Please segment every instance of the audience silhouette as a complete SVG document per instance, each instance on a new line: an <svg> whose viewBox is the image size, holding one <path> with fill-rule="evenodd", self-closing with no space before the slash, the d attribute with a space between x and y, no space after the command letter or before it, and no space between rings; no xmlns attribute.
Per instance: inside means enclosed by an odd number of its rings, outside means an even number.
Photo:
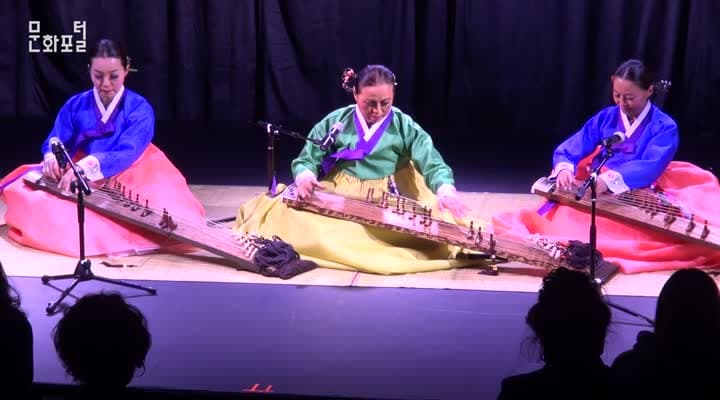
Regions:
<svg viewBox="0 0 720 400"><path fill-rule="evenodd" d="M56 350L66 370L75 380L81 384L80 397L90 397L105 398L122 395L124 389L131 381L137 369L144 368L145 359L151 345L151 336L148 330L146 319L138 308L129 304L118 294L108 294L102 293L84 296L68 309L55 328L53 335Z"/></svg>
<svg viewBox="0 0 720 400"><path fill-rule="evenodd" d="M714 381L720 372L720 353L717 342L720 338L720 293L714 279L699 269L690 268L676 271L665 284L658 298L654 332L640 331L634 348L616 357L611 367L617 395L625 398L704 398L715 397Z"/></svg>
<svg viewBox="0 0 720 400"><path fill-rule="evenodd" d="M544 367L530 373L505 378L502 383L499 399L507 400L524 399L593 399L608 398L610 381L609 368L603 363L601 356L604 350L606 333L611 317L610 309L604 301L597 287L592 284L587 274L561 267L554 270L543 279L543 286L539 292L538 301L528 311L526 322L532 330L541 347L542 357L545 363Z"/></svg>
<svg viewBox="0 0 720 400"><path fill-rule="evenodd" d="M32 328L25 314L20 308L20 299L15 289L11 286L1 263L0 264L0 342L2 358L0 365L0 393L12 394L20 398L27 398L32 390L33 374L33 335Z"/></svg>
<svg viewBox="0 0 720 400"><path fill-rule="evenodd" d="M713 398L713 382L720 372L720 350L713 341L720 339L720 291L712 277L698 269L690 268L677 271L668 279L658 298L654 331L640 331L634 348L618 356L610 369L601 360L611 314L598 289L585 273L558 267L545 277L536 302L528 311L526 321L540 347L544 366L536 371L504 378L498 399L505 400L545 398L562 399L648 398ZM139 399L144 398L187 398L188 395L126 389L138 369L142 369L151 345L151 337L143 313L114 292L86 295L66 310L53 332L54 347L67 372L79 385L67 398ZM15 398L29 398L32 393L33 369L33 344L32 327L20 307L20 300L0 264L0 343L4 357L0 373L0 384L5 394L13 393Z"/></svg>

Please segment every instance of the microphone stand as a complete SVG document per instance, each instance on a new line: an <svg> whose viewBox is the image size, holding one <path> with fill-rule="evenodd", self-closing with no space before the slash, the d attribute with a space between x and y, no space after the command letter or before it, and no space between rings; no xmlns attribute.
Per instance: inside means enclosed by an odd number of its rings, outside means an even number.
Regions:
<svg viewBox="0 0 720 400"><path fill-rule="evenodd" d="M267 126L267 140L268 140L266 157L268 181L268 191L273 198L276 194L276 188L277 182L276 178L275 161L275 155L274 151L275 147L275 137L278 133L272 131L270 123Z"/></svg>
<svg viewBox="0 0 720 400"><path fill-rule="evenodd" d="M53 315L59 305L81 281L96 280L127 287L143 290L153 295L158 294L156 289L118 280L95 275L91 269L91 261L85 257L85 234L84 230L85 214L84 197L91 194L92 192L83 172L72 160L64 146L59 146L65 157L76 178L71 184L71 191L77 194L77 212L79 235L79 260L73 273L61 275L51 276L45 275L41 277L42 283L45 284L52 280L70 279L75 278L74 282L70 286L65 289L57 300L46 307L46 311L48 315Z"/></svg>
<svg viewBox="0 0 720 400"><path fill-rule="evenodd" d="M256 122L256 126L266 131L267 135L267 152L266 156L267 162L268 190L271 197L277 196L276 189L277 183L275 165L275 144L276 138L282 134L302 141L307 141L317 145L321 145L320 141L308 138L308 137L301 134L284 128L280 125L273 124L262 121Z"/></svg>
<svg viewBox="0 0 720 400"><path fill-rule="evenodd" d="M593 169L590 176L576 194L576 201L583 198L588 188L590 188L591 216L591 220L589 233L590 247L589 276L592 283L598 290L601 290L603 284L607 282L607 279L600 279L596 277L597 265L597 233L596 220L597 210L596 206L597 200L597 179L601 170L608 160L614 156L614 153L610 146L605 146L602 158L597 167ZM654 326L653 320L639 313L614 303L606 299L608 306L645 321ZM609 272L608 277L612 275Z"/></svg>

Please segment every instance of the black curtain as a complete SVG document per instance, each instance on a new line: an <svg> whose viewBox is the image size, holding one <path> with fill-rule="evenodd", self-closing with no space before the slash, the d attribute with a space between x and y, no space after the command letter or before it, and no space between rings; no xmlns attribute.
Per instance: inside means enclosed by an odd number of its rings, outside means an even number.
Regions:
<svg viewBox="0 0 720 400"><path fill-rule="evenodd" d="M340 72L347 66L359 68L368 63L382 63L394 70L398 78L396 106L412 115L436 137L439 147L460 149L469 142L488 145L501 136L541 139L554 146L603 106L610 104L610 75L621 60L638 57L657 70L659 77L673 82L664 108L679 121L683 137L718 136L720 101L720 52L712 47L720 37L720 2L709 0L543 0L370 0L351 2L332 0L230 0L186 1L103 0L29 1L3 1L0 16L6 35L0 35L0 115L9 118L42 117L50 120L70 95L90 87L86 66L88 54L28 53L28 20L40 21L43 34L71 33L73 20L87 20L88 52L100 36L125 40L137 72L131 75L126 85L146 97L154 107L161 126L173 126L172 133L160 132L160 137L177 152L196 149L198 133L204 142L241 147L243 138L253 136L251 122L262 118L304 132L329 111L353 101L339 86ZM32 137L34 147L46 131Z"/></svg>

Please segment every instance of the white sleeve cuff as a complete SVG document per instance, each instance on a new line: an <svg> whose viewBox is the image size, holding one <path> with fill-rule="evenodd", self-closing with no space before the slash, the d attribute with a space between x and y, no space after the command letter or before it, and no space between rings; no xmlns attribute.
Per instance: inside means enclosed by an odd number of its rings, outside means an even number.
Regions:
<svg viewBox="0 0 720 400"><path fill-rule="evenodd" d="M566 162L559 162L554 168L549 178L554 178L563 170L569 170L570 172L574 174L575 172L575 168L573 164Z"/></svg>
<svg viewBox="0 0 720 400"><path fill-rule="evenodd" d="M631 190L625 183L623 178L621 174L616 171L608 170L598 175L598 178L603 180L607 186L610 191L615 194L619 194Z"/></svg>
<svg viewBox="0 0 720 400"><path fill-rule="evenodd" d="M75 163L85 172L85 177L91 181L96 181L104 178L104 177L101 171L100 164L99 160L95 156L89 155Z"/></svg>
<svg viewBox="0 0 720 400"><path fill-rule="evenodd" d="M437 196L440 197L448 196L455 197L457 196L457 192L455 187L453 185L449 184L443 184L438 188L437 192Z"/></svg>
<svg viewBox="0 0 720 400"><path fill-rule="evenodd" d="M295 177L295 183L297 183L304 180L312 178L313 179L317 179L314 173L308 169L306 169L301 172Z"/></svg>

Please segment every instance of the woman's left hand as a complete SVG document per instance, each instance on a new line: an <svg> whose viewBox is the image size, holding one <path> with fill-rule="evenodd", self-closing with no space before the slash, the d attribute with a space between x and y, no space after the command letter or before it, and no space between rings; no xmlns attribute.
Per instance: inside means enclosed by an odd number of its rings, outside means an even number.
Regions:
<svg viewBox="0 0 720 400"><path fill-rule="evenodd" d="M596 179L596 193L599 195L610 191L607 185L604 181L604 180L600 178ZM589 188L585 193L582 199L589 200L591 196L591 189Z"/></svg>
<svg viewBox="0 0 720 400"><path fill-rule="evenodd" d="M439 211L449 211L457 221L462 220L468 210L468 209L459 199L454 189L447 191L443 193L439 192L437 200Z"/></svg>
<svg viewBox="0 0 720 400"><path fill-rule="evenodd" d="M70 186L72 182L75 178L74 172L71 168L67 168L63 174L59 182L58 181L58 186L59 190L63 193L70 193Z"/></svg>
<svg viewBox="0 0 720 400"><path fill-rule="evenodd" d="M604 193L609 192L609 189L607 185L603 179L598 178L596 181L596 190L597 194L601 194Z"/></svg>

